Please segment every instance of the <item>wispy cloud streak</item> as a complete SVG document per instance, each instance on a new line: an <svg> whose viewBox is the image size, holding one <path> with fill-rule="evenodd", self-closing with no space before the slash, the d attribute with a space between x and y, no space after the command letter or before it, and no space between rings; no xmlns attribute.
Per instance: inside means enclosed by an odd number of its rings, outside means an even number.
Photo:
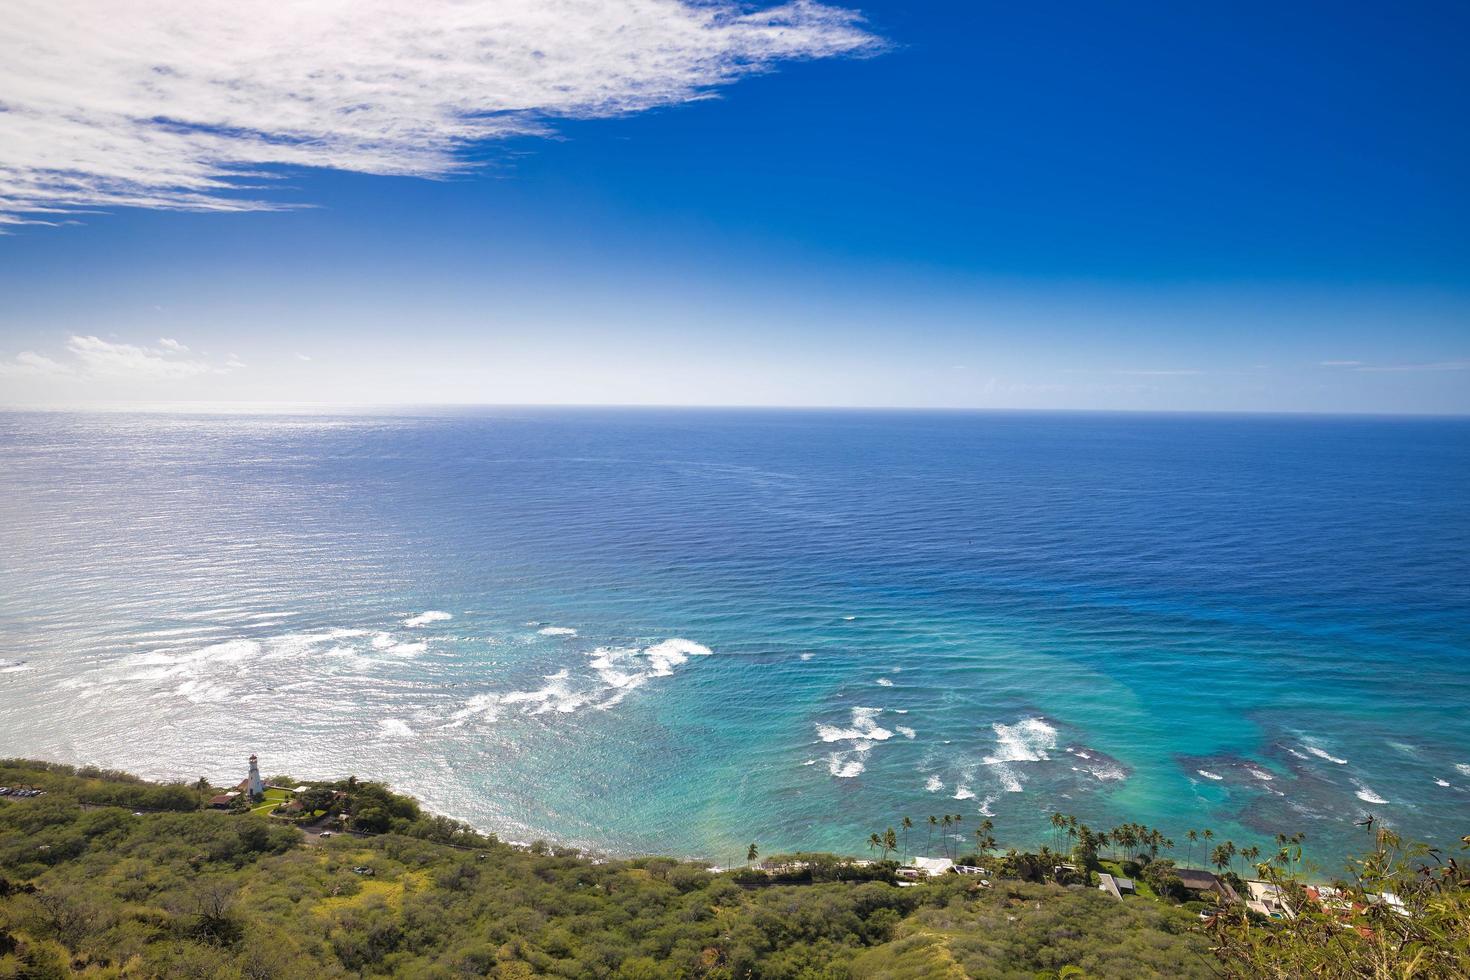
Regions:
<svg viewBox="0 0 1470 980"><path fill-rule="evenodd" d="M726 0L694 3L681 0L226 0L0 0L0 227L80 210L119 206L220 211L280 208L262 186L278 164L438 178L469 166L462 151L473 142L544 132L558 118L609 117L706 97L716 88L787 61L869 52L882 46L851 11L802 0L758 11Z"/></svg>
<svg viewBox="0 0 1470 980"><path fill-rule="evenodd" d="M0 360L0 377L34 377L125 378L143 380L164 380L188 378L208 374L224 374L246 365L233 357L222 365L199 358L182 356L189 348L165 337L160 340L161 347L154 348L106 340L92 335L73 335L65 342L68 358L64 361L31 351L25 351L8 360Z"/></svg>

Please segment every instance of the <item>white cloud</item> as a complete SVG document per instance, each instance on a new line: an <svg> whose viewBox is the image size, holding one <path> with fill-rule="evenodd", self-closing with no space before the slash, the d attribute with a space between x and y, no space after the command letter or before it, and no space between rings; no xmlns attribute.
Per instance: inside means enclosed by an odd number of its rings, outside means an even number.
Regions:
<svg viewBox="0 0 1470 980"><path fill-rule="evenodd" d="M312 361L312 357L303 353L297 353L296 355L297 359L304 362L308 362Z"/></svg>
<svg viewBox="0 0 1470 980"><path fill-rule="evenodd" d="M72 335L67 342L67 352L73 357L74 365L58 365L67 373L76 373L92 377L125 377L147 379L178 379L213 373L226 373L234 367L244 367L237 362L215 365L201 359L178 356L187 348L180 344L165 348L152 348L109 341L91 335Z"/></svg>
<svg viewBox="0 0 1470 980"><path fill-rule="evenodd" d="M473 142L548 131L548 119L609 117L705 97L715 88L789 60L874 51L880 44L850 11L801 0L756 12L727 0L208 0L0 0L0 224L30 216L112 205L199 210L267 209L281 206L262 193L263 167L286 164L385 174L442 176L471 166L460 151Z"/></svg>
<svg viewBox="0 0 1470 980"><path fill-rule="evenodd" d="M1379 365L1357 365L1354 370L1362 372L1420 372L1459 371L1470 370L1470 360L1458 360L1426 363Z"/></svg>
<svg viewBox="0 0 1470 980"><path fill-rule="evenodd" d="M0 376L16 377L33 376L53 376L71 373L71 368L48 357L29 351L18 353L11 361L0 361Z"/></svg>
<svg viewBox="0 0 1470 980"><path fill-rule="evenodd" d="M1354 368L1362 365L1362 361L1352 360L1328 360L1319 362L1319 366L1326 367L1343 367Z"/></svg>
<svg viewBox="0 0 1470 980"><path fill-rule="evenodd" d="M1201 375L1203 371L1196 369L1125 369L1112 372L1121 375L1156 377L1185 376L1194 376Z"/></svg>
<svg viewBox="0 0 1470 980"><path fill-rule="evenodd" d="M187 352L189 348L173 338L159 338L159 345L164 349L175 352Z"/></svg>

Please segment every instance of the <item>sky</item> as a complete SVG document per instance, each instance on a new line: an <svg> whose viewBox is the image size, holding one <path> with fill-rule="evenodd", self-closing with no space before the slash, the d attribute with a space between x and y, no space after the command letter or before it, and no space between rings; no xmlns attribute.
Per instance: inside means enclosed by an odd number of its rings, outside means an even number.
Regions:
<svg viewBox="0 0 1470 980"><path fill-rule="evenodd" d="M1470 59L1461 58L1470 12L1464 3L904 3L750 5L672 0L330 0L287 2L0 0L0 404L16 406L263 404L658 404L1470 414Z"/></svg>

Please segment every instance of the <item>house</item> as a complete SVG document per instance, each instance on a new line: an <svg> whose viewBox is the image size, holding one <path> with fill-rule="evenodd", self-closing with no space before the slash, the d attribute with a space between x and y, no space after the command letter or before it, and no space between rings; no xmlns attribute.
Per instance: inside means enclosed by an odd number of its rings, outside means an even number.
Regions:
<svg viewBox="0 0 1470 980"><path fill-rule="evenodd" d="M230 791L212 797L209 801L208 806L212 808L229 809L236 798L241 795L239 791Z"/></svg>
<svg viewBox="0 0 1470 980"><path fill-rule="evenodd" d="M1246 904L1249 909L1270 918L1291 919L1295 917L1295 912L1287 902L1285 893L1279 885L1257 880L1246 881L1249 894Z"/></svg>
<svg viewBox="0 0 1470 980"><path fill-rule="evenodd" d="M1136 886L1132 879L1114 876L1107 873L1099 873L1099 889L1117 899L1122 900L1124 894L1136 894Z"/></svg>
<svg viewBox="0 0 1470 980"><path fill-rule="evenodd" d="M1211 872L1199 869L1175 868L1174 872L1186 889L1196 892L1213 892L1225 901L1233 903L1240 900L1230 884Z"/></svg>
<svg viewBox="0 0 1470 980"><path fill-rule="evenodd" d="M954 862L946 858L929 858L914 856L908 865L923 877L937 876L951 871L954 867Z"/></svg>

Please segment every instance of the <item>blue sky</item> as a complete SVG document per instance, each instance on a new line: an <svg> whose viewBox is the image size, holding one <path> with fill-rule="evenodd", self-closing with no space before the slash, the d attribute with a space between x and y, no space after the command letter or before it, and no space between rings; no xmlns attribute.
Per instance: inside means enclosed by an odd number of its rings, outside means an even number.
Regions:
<svg viewBox="0 0 1470 980"><path fill-rule="evenodd" d="M1470 31L1465 5L1273 4L861 4L861 23L832 8L801 7L771 34L681 17L675 0L601 0L553 14L647 20L629 52L609 48L611 31L543 54L541 41L581 27L528 13L521 23L464 22L458 36L554 66L546 84L517 88L526 70L417 78L413 102L381 90L298 94L276 65L253 105L201 105L213 90L183 84L209 54L253 40L192 22L177 55L152 39L157 65L90 67L113 54L72 40L77 18L7 27L0 49L76 60L50 84L21 89L21 123L0 155L0 213L55 225L14 224L0 240L0 403L205 401L730 404L1470 413L1470 139L1462 118L1470 71L1456 46ZM165 79L149 116L196 121L160 179L157 129L97 110L84 129L53 127L60 106L111 107L139 70ZM238 131L333 98L380 99L371 136L303 115L295 130L238 150ZM274 178L234 193L200 189L231 152ZM90 166L97 178L59 191L34 176ZM284 210L175 210L248 199ZM267 32L241 74L276 55ZM616 89L623 62L657 66ZM303 168L277 158L283 144L316 165ZM593 94L566 103L558 93L586 85ZM177 16L212 16L208 4Z"/></svg>

